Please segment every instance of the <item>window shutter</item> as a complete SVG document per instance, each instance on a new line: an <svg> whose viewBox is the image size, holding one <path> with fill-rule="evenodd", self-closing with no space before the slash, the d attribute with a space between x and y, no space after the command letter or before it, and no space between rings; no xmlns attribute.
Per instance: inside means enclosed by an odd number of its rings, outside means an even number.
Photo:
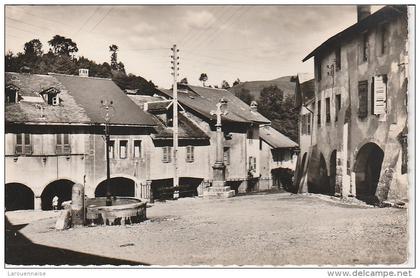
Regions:
<svg viewBox="0 0 420 278"><path fill-rule="evenodd" d="M15 153L18 154L22 154L23 152L23 146L21 145L16 145L15 148Z"/></svg>
<svg viewBox="0 0 420 278"><path fill-rule="evenodd" d="M162 151L163 153L162 161L164 162L168 162L168 160L167 147L163 147Z"/></svg>
<svg viewBox="0 0 420 278"><path fill-rule="evenodd" d="M367 117L368 109L368 82L366 81L360 81L358 85L359 101L359 106L358 115L360 118L364 118Z"/></svg>
<svg viewBox="0 0 420 278"><path fill-rule="evenodd" d="M386 113L386 84L384 81L384 76L380 75L374 77L374 84L373 89L374 87L373 102L373 114L378 115Z"/></svg>

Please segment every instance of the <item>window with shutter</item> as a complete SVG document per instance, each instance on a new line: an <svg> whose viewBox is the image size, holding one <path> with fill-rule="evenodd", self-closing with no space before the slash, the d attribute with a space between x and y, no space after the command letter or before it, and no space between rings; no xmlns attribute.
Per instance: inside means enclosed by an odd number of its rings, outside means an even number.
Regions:
<svg viewBox="0 0 420 278"><path fill-rule="evenodd" d="M16 138L15 153L18 154L28 155L32 154L33 150L32 151L31 139L30 134L29 134L19 133L21 134L16 134Z"/></svg>
<svg viewBox="0 0 420 278"><path fill-rule="evenodd" d="M311 134L311 114L307 114L307 133L308 135Z"/></svg>
<svg viewBox="0 0 420 278"><path fill-rule="evenodd" d="M165 146L167 147L163 147L163 151L162 162L167 163L171 162L171 147Z"/></svg>
<svg viewBox="0 0 420 278"><path fill-rule="evenodd" d="M368 81L361 81L358 83L358 87L359 103L358 115L360 118L364 118L367 117L368 111Z"/></svg>
<svg viewBox="0 0 420 278"><path fill-rule="evenodd" d="M194 160L194 147L192 146L187 146L187 153L186 162L193 162Z"/></svg>
<svg viewBox="0 0 420 278"><path fill-rule="evenodd" d="M386 113L386 95L387 91L386 84L385 79L386 81L386 76L380 75L374 77L373 88L373 101L372 99L373 105L373 114L378 115Z"/></svg>
<svg viewBox="0 0 420 278"><path fill-rule="evenodd" d="M319 127L321 124L321 102L319 99L318 103L317 118L317 122Z"/></svg>
<svg viewBox="0 0 420 278"><path fill-rule="evenodd" d="M336 96L335 94L335 121L339 121L338 120L339 111L341 110L341 94L337 94Z"/></svg>
<svg viewBox="0 0 420 278"><path fill-rule="evenodd" d="M330 123L331 119L330 108L330 98L326 98L325 100L326 110L325 108L326 114L326 123Z"/></svg>
<svg viewBox="0 0 420 278"><path fill-rule="evenodd" d="M126 159L127 157L127 151L128 141L126 140L120 140L119 149L119 155L120 159Z"/></svg>
<svg viewBox="0 0 420 278"><path fill-rule="evenodd" d="M141 156L141 140L134 140L134 152L133 154L134 158L140 158Z"/></svg>
<svg viewBox="0 0 420 278"><path fill-rule="evenodd" d="M229 165L230 163L230 148L228 147L224 147L224 163L225 165Z"/></svg>
<svg viewBox="0 0 420 278"><path fill-rule="evenodd" d="M56 154L69 154L71 153L71 149L70 144L69 134L56 134Z"/></svg>
<svg viewBox="0 0 420 278"><path fill-rule="evenodd" d="M303 134L307 133L305 132L306 124L306 115L304 115L306 114L302 115L301 120L301 133Z"/></svg>

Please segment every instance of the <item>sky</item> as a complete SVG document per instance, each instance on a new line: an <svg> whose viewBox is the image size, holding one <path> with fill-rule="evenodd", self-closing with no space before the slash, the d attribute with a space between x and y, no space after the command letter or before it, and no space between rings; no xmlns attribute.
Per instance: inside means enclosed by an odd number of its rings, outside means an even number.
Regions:
<svg viewBox="0 0 420 278"><path fill-rule="evenodd" d="M180 63L179 79L186 77L190 84L200 84L199 77L201 73L206 73L208 77L207 85L220 85L224 79L231 83L238 78L242 81L269 80L298 73L314 72L312 59L303 63L302 59L315 48L328 38L355 23L357 19L356 6L295 6L291 5L263 6L236 5L210 6L201 5L189 6L184 5L172 6L109 6L104 5L78 6L6 6L5 13L6 46L4 51L22 52L24 43L32 39L40 39L46 53L49 49L48 40L57 34L70 38L77 43L79 49L78 56L84 56L99 63L110 62L109 45L115 44L119 47L118 60L125 64L126 72L136 74L152 81L160 87L169 88L174 80L171 74L171 48L175 43L179 49ZM381 7L374 6L372 12Z"/></svg>

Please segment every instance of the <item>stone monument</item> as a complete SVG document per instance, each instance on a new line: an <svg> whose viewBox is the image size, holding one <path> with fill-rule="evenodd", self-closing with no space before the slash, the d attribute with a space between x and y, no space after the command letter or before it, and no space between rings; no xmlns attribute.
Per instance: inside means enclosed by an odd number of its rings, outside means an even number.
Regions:
<svg viewBox="0 0 420 278"><path fill-rule="evenodd" d="M202 193L205 198L227 198L235 196L235 191L228 186L226 186L225 173L225 169L226 167L223 160L224 135L222 131L222 123L221 119L222 115L226 115L228 113L226 109L227 104L227 100L221 98L216 106L217 108L215 111L211 111L211 115L216 115L216 160L213 166L213 177L212 186Z"/></svg>

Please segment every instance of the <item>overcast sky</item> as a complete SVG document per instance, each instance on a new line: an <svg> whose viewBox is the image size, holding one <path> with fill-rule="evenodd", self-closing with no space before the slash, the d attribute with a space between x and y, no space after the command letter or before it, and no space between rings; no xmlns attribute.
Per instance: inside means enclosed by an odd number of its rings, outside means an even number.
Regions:
<svg viewBox="0 0 420 278"><path fill-rule="evenodd" d="M219 85L225 79L231 84L238 77L241 81L268 80L301 72L313 72L313 61L301 62L308 53L331 36L356 22L356 6L6 6L6 51L21 52L25 42L35 38L40 39L44 46L44 51L48 51L48 40L57 34L71 38L78 44L79 54L100 63L110 62L109 45L115 44L119 46L118 59L124 63L127 73L138 74L162 87L169 87L172 81L170 65L170 48L175 42L180 49L180 78L187 77L190 84L201 84L198 80L200 73L205 72L208 76L208 84ZM378 10L374 6L371 11Z"/></svg>

